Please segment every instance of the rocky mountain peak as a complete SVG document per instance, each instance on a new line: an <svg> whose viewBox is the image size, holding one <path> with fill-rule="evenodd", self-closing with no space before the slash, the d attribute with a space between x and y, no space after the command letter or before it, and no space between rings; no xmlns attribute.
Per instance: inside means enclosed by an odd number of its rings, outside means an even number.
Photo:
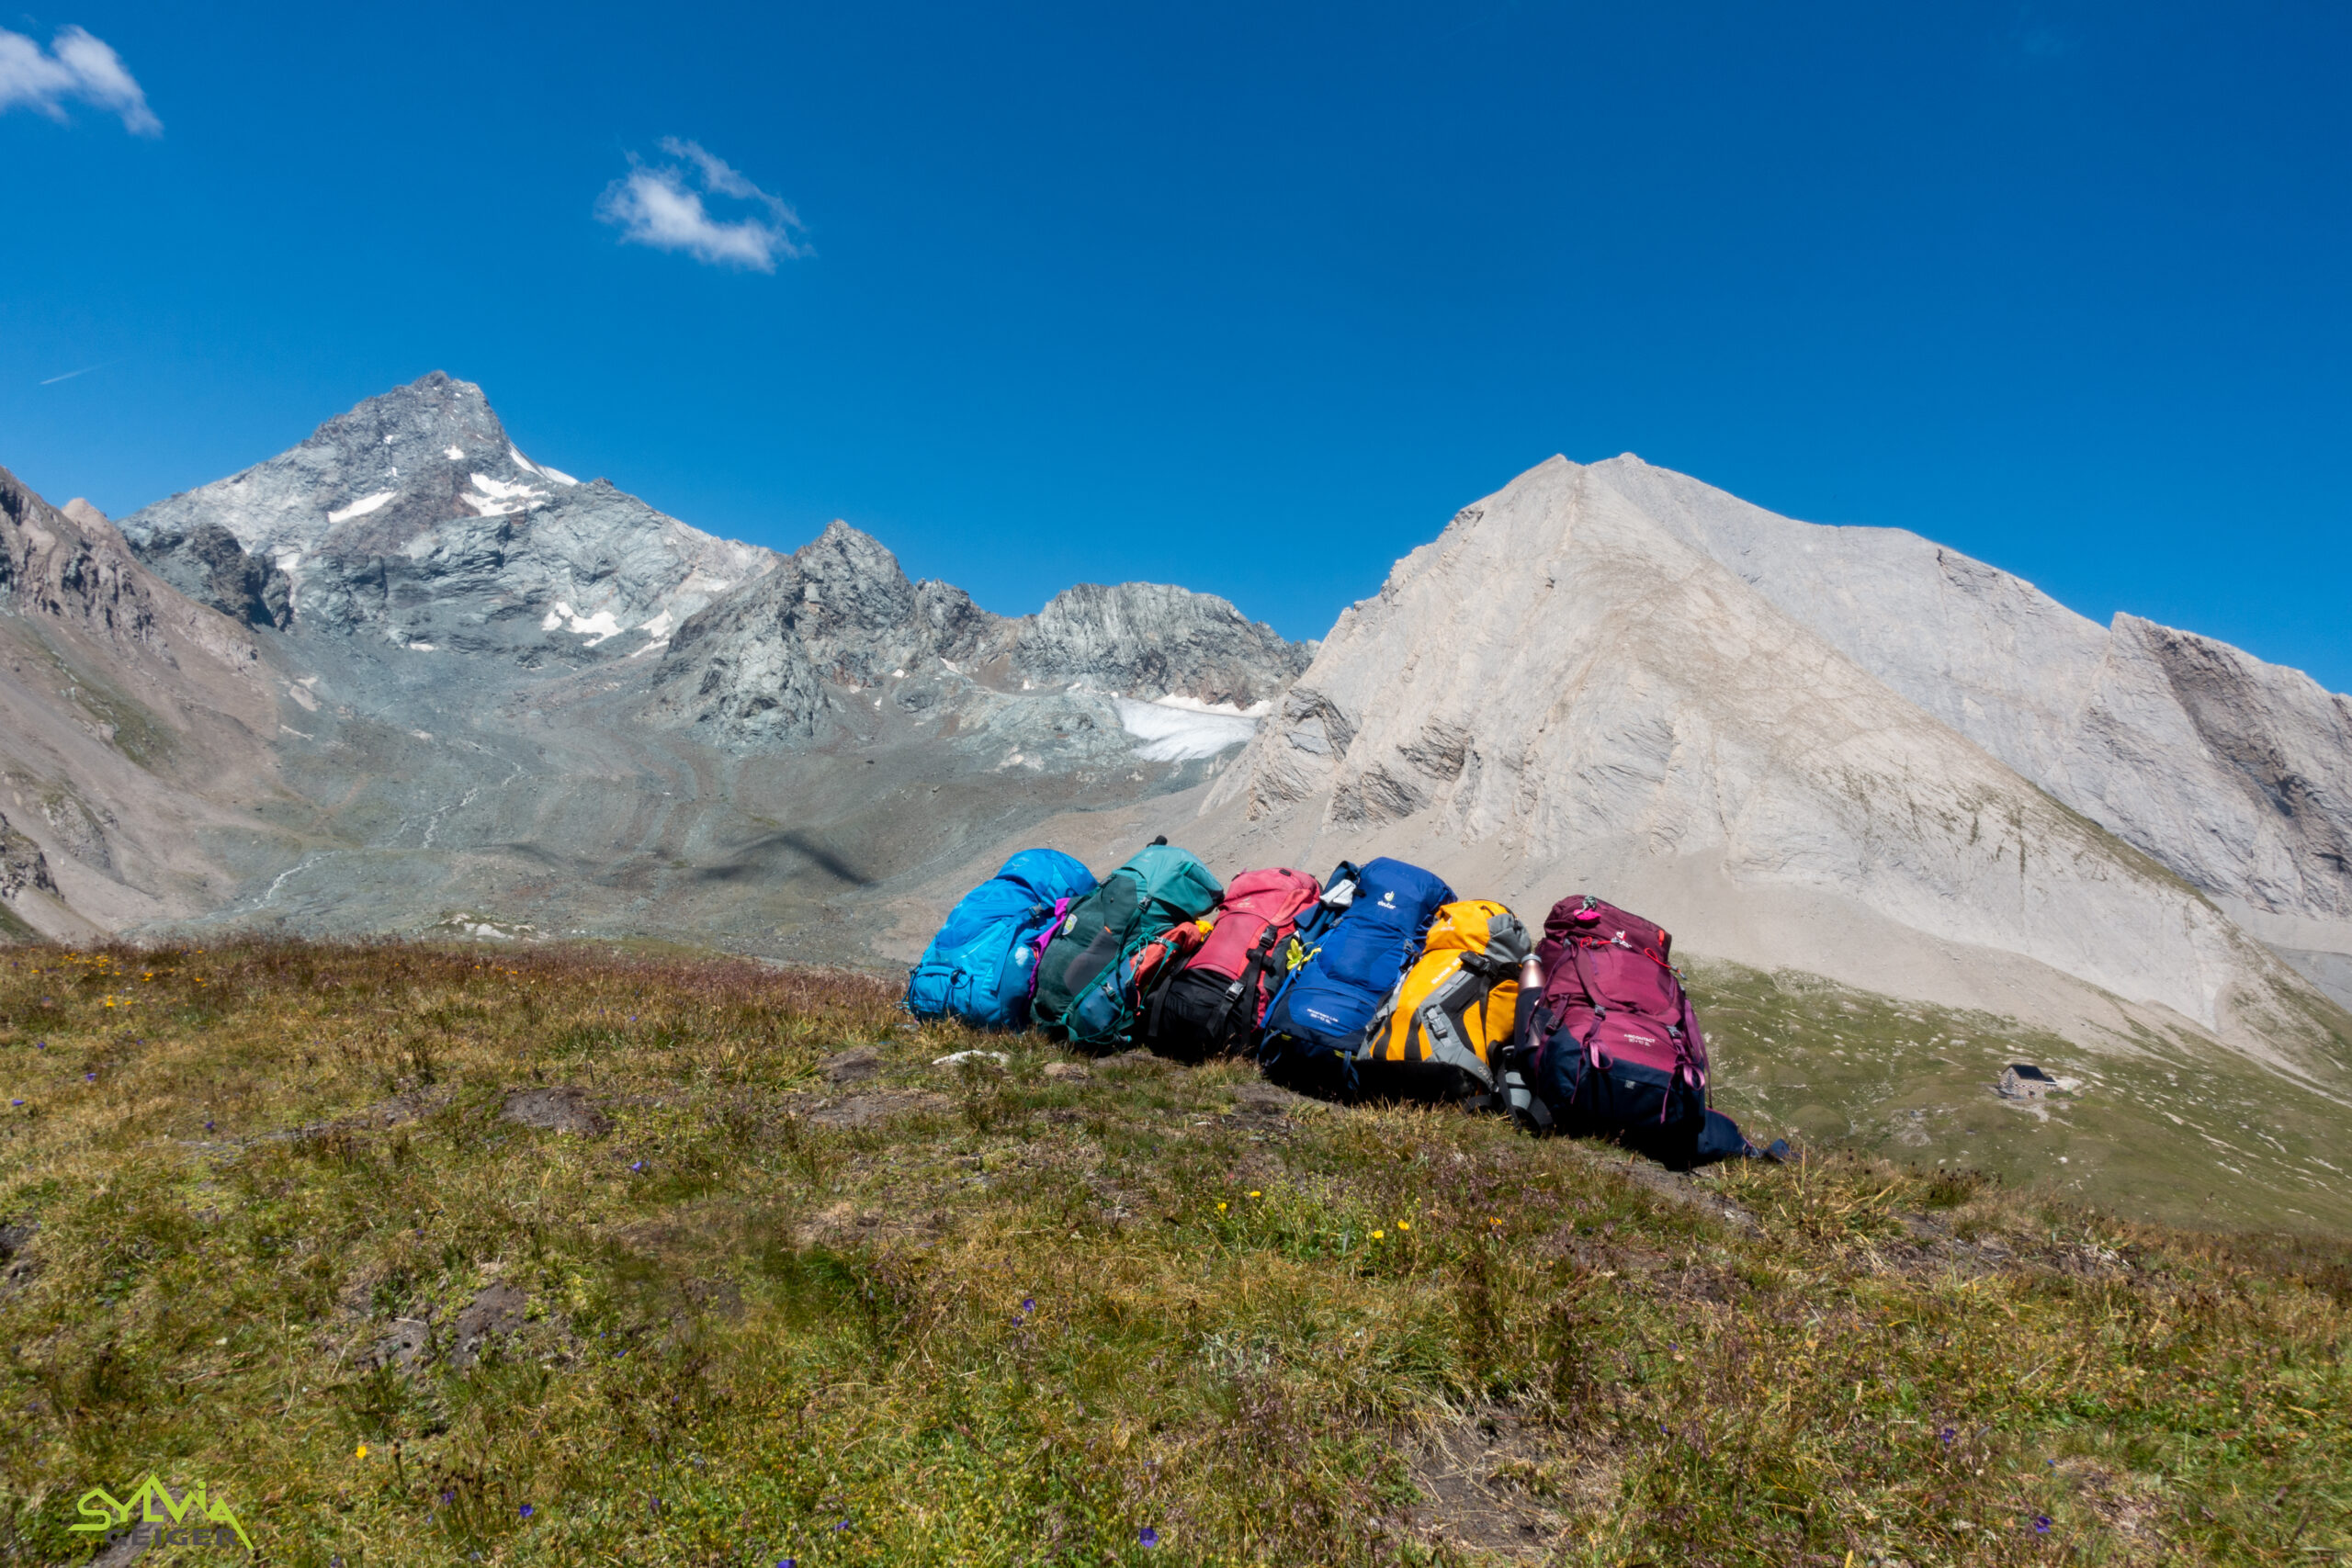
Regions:
<svg viewBox="0 0 2352 1568"><path fill-rule="evenodd" d="M528 457L515 446L479 386L435 371L328 420L300 446L231 478L160 502L126 519L123 529L150 564L184 591L245 622L343 634L369 630L405 652L494 652L524 659L621 657L660 646L674 624L774 564L774 552L710 537L600 479L587 482Z"/></svg>
<svg viewBox="0 0 2352 1568"><path fill-rule="evenodd" d="M1781 517L1629 457L1584 467L1555 457L1459 513L1442 536L1399 562L1378 596L1351 607L1208 804L1335 854L1425 853L1439 869L1468 852L1494 858L1501 886L1616 876L1700 946L1892 988L1920 984L1932 950L2009 953L2136 1003L2157 1004L2274 1062L2296 1060L2333 1028L2248 933L2318 978L2312 953L2339 953L2352 771L2352 704L2226 646L2126 617L2103 629L2010 575L1901 530L1822 527ZM2293 930L2252 924L2248 907L2294 912Z"/></svg>

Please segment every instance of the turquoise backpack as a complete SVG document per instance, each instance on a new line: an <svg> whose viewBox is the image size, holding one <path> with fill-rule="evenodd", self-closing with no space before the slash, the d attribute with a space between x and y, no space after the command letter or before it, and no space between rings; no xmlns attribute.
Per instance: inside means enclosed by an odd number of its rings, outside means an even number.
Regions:
<svg viewBox="0 0 2352 1568"><path fill-rule="evenodd" d="M1125 1043L1132 1034L1139 1009L1134 968L1137 952L1171 927L1201 918L1218 904L1223 889L1205 865L1189 852L1168 845L1163 836L1105 878L1095 891L1073 904L1041 956L1031 1013L1034 1023L1054 1036L1085 1047L1104 1048Z"/></svg>

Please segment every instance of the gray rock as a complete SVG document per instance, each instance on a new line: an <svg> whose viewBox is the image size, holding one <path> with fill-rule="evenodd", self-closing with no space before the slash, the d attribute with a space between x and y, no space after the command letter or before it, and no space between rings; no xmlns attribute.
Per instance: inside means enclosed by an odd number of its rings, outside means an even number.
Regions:
<svg viewBox="0 0 2352 1568"><path fill-rule="evenodd" d="M13 899L28 887L55 895L57 886L43 852L30 838L10 827L6 817L0 814L0 897Z"/></svg>
<svg viewBox="0 0 2352 1568"><path fill-rule="evenodd" d="M113 872L113 859L100 821L113 816L102 807L96 811L70 793L54 792L42 794L39 800L40 814L49 826L55 842L76 860L103 873Z"/></svg>
<svg viewBox="0 0 2352 1568"><path fill-rule="evenodd" d="M141 557L153 570L189 597L243 622L282 628L291 622L292 581L284 570L247 554L226 527L204 522L185 533L159 532L150 536L141 548Z"/></svg>
<svg viewBox="0 0 2352 1568"><path fill-rule="evenodd" d="M449 1358L451 1364L461 1369L475 1364L496 1341L514 1334L526 1321L528 1294L517 1286L501 1282L483 1288L460 1313L455 1322Z"/></svg>
<svg viewBox="0 0 2352 1568"><path fill-rule="evenodd" d="M597 1109L586 1091L568 1085L523 1090L508 1094L502 1111L503 1119L528 1126L562 1133L601 1136L610 1130L610 1121Z"/></svg>

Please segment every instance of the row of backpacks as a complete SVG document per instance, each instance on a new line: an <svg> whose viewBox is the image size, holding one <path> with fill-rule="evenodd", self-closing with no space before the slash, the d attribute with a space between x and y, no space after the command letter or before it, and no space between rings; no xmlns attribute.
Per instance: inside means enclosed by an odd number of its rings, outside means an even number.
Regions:
<svg viewBox="0 0 2352 1568"><path fill-rule="evenodd" d="M1670 936L1655 924L1589 896L1560 900L1537 938L1501 903L1460 898L1433 873L1388 858L1339 865L1327 879L1284 868L1248 871L1223 886L1198 858L1161 838L1099 882L1077 859L1049 848L1023 851L958 903L910 976L906 1004L913 1014L999 1030L1033 1027L1080 1049L1102 1053L1138 1044L1180 1061L1251 1055L1274 1080L1325 1097L1447 1098L1512 1115L1529 1129L1611 1136L1679 1168L1749 1152L1736 1125L1708 1105L1708 1052L1693 1010L1669 958Z"/></svg>

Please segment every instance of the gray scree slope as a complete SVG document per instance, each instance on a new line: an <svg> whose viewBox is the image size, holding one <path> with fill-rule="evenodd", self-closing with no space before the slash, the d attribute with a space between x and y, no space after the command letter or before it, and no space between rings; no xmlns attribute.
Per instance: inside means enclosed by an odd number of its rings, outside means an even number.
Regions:
<svg viewBox="0 0 2352 1568"><path fill-rule="evenodd" d="M250 649L250 691L263 708L244 741L274 793L252 805L250 840L208 900L153 902L91 921L105 928L176 919L330 932L424 931L681 933L761 952L838 959L863 956L871 889L890 887L969 840L1058 810L1142 800L1203 778L1251 721L1153 708L1163 726L1206 725L1207 740L1149 750L1122 719L1144 697L1246 708L1280 692L1308 655L1213 597L1146 583L1069 591L1035 617L998 617L945 583L911 583L881 544L841 523L790 557L704 535L600 480L583 483L518 451L477 387L436 373L358 405L280 457L146 508L124 523L158 591Z"/></svg>
<svg viewBox="0 0 2352 1568"><path fill-rule="evenodd" d="M2328 692L2301 671L2267 663L2228 645L2120 613L2104 628L2018 578L1902 530L1815 525L1780 517L1691 479L1625 456L1589 467L1589 483L1613 491L1682 541L1712 558L1901 694L2072 807L2175 871L2352 1005L2352 699Z"/></svg>

